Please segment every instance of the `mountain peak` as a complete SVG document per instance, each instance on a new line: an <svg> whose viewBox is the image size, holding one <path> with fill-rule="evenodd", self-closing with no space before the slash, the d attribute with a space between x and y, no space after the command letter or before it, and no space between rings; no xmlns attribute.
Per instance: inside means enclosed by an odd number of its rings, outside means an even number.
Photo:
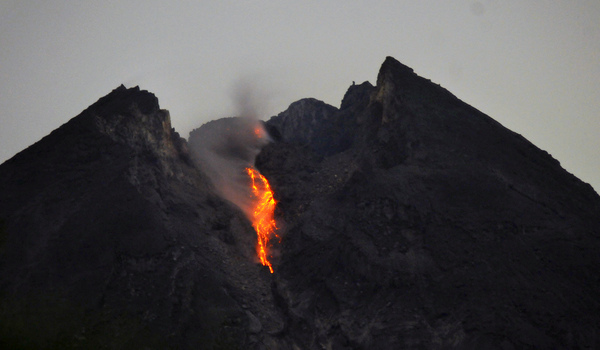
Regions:
<svg viewBox="0 0 600 350"><path fill-rule="evenodd" d="M169 111L160 109L158 98L152 93L141 89L137 86L132 88L126 88L121 85L89 107L77 118L93 118L96 126L102 132L118 142L127 144L137 149L153 150L160 154L168 150L172 151L172 139L175 136L171 124Z"/></svg>
<svg viewBox="0 0 600 350"><path fill-rule="evenodd" d="M131 88L127 88L122 84L113 90L108 94L89 107L89 109L95 110L99 109L110 114L120 113L124 113L134 104L142 113L147 114L157 111L160 109L157 97L152 93L146 90L142 90L137 86Z"/></svg>
<svg viewBox="0 0 600 350"><path fill-rule="evenodd" d="M169 112L160 108L157 97L152 93L141 89L137 86L129 89L121 85L99 99L75 117L34 144L11 158L7 163L28 163L34 158L42 154L45 162L51 162L55 158L61 158L68 154L74 159L80 156L88 159L91 153L96 153L98 157L106 157L113 152L108 150L117 146L137 154L151 155L160 162L164 171L171 172L169 163L175 158L180 158L188 162L189 158L186 143L172 127ZM79 150L96 150L93 152L83 152Z"/></svg>
<svg viewBox="0 0 600 350"><path fill-rule="evenodd" d="M410 80L419 77L414 73L413 69L401 63L393 57L388 56L383 63L380 68L377 79L377 86L380 87L384 86L393 82L406 82Z"/></svg>
<svg viewBox="0 0 600 350"><path fill-rule="evenodd" d="M389 72L399 73L406 74L414 74L413 69L403 64L397 60L393 57L387 56L382 65L379 72L380 75Z"/></svg>
<svg viewBox="0 0 600 350"><path fill-rule="evenodd" d="M302 99L264 124L267 130L278 136L263 148L262 127L233 118L210 122L190 135L191 161L185 161L186 143L172 130L169 115L151 92L121 85L35 145L0 166L0 348L96 347L172 347L180 349L216 348L321 349L323 343L335 349L474 348L595 348L600 314L598 270L600 265L600 196L565 170L549 154L389 56L381 66L376 87L367 82L350 86L339 109L315 99ZM256 234L228 189L247 200L252 183L243 170L256 156L255 167L267 178L277 204L275 215L280 240L272 246L274 275L255 259Z"/></svg>

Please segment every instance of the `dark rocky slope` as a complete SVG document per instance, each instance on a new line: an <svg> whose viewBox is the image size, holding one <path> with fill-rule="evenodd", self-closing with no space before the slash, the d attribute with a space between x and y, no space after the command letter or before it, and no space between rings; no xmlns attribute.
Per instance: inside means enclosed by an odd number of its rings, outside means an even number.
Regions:
<svg viewBox="0 0 600 350"><path fill-rule="evenodd" d="M367 82L349 87L339 109L313 99L300 100L265 124L275 142L264 147L255 164L272 183L278 203L277 216L283 239L277 246L273 276L255 261L253 228L239 209L220 198L207 176L210 172L190 154L187 143L171 129L168 112L160 109L155 95L136 89L118 88L60 128L0 166L0 347L40 348L349 349L446 348L466 349L593 348L600 346L599 267L600 199L593 189L565 171L553 157L393 59L385 59L375 86ZM219 122L206 124L193 137L205 136ZM202 146L202 139L189 142Z"/></svg>
<svg viewBox="0 0 600 350"><path fill-rule="evenodd" d="M186 144L171 128L168 111L159 109L157 98L148 92L120 87L43 139L0 166L1 217L5 224L0 283L0 348L98 348L120 349L143 348L244 348L260 332L277 330L280 324L271 295L268 275L254 263L246 246L253 244L254 232L243 215L217 197L203 174L191 164Z"/></svg>
<svg viewBox="0 0 600 350"><path fill-rule="evenodd" d="M367 83L350 87L338 111L311 99L293 103L288 110L267 123L283 140L264 149L256 163L269 179L280 202L279 213L286 229L277 271L279 293L287 300L290 335L304 348L354 348L379 349L438 348L482 349L487 348L594 348L599 346L600 296L599 269L600 199L593 189L564 170L556 160L524 139L460 100L442 88L414 74L411 69L388 57L379 71L376 88Z"/></svg>

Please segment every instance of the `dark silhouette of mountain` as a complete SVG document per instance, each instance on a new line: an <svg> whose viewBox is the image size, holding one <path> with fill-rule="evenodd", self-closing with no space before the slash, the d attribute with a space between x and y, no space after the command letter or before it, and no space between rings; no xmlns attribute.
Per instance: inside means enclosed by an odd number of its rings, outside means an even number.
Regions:
<svg viewBox="0 0 600 350"><path fill-rule="evenodd" d="M567 172L547 153L389 56L381 67L375 87L367 82L349 87L339 109L314 99L299 100L264 124L273 139L256 157L256 166L270 181L278 204L276 213L281 241L272 246L274 274L255 260L255 232L241 209L218 195L224 193L215 171L224 171L199 154L205 146L235 163L234 169L252 161L256 144L246 136L208 138L238 124L235 118L208 123L192 133L189 145L171 128L168 112L160 109L155 95L135 88L119 87L55 131L0 166L0 347L12 348L377 349L518 349L595 348L599 346L600 302L600 198L591 187Z"/></svg>
<svg viewBox="0 0 600 350"><path fill-rule="evenodd" d="M159 109L156 97L148 92L121 86L49 135L0 166L1 216L5 223L5 228L0 283L2 307L0 312L1 348L134 348L226 348L244 343L248 332L273 331L270 322L278 322L267 276L252 260L254 231L242 214L225 203L216 195L206 177L191 163L186 144L171 128L168 112ZM237 239L246 241L243 250L236 248ZM267 319L260 328L257 317Z"/></svg>
<svg viewBox="0 0 600 350"><path fill-rule="evenodd" d="M286 227L278 269L279 293L287 296L290 335L304 348L319 348L319 344L334 344L340 348L397 349L411 348L514 349L529 348L594 348L598 345L599 273L600 198L593 190L560 167L559 161L438 86L414 74L411 69L388 57L380 69L376 88L367 83L350 87L339 110L311 100L297 102L267 124L281 132L282 141L264 148L256 163L269 180L279 201L279 214Z"/></svg>

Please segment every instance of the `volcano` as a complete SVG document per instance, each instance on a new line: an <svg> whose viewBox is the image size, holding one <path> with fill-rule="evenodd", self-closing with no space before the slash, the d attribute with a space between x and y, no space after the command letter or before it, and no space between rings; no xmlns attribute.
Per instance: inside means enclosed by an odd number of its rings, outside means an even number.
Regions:
<svg viewBox="0 0 600 350"><path fill-rule="evenodd" d="M551 155L389 56L382 65L375 86L368 82L351 85L338 108L315 99L302 99L262 124L273 142L239 146L240 139L221 138L216 153L225 154L234 166L240 173L220 175L202 155L213 129L238 123L233 119L215 120L192 132L188 143L171 127L169 113L161 108L152 92L120 86L44 138L0 166L0 348L297 349L529 349L594 348L600 347L600 196L588 185L569 173ZM251 165L260 171L272 189L278 241L268 243L273 272L257 258L257 234L244 205L226 194L217 178L238 179ZM243 193L252 193L251 180L242 180Z"/></svg>

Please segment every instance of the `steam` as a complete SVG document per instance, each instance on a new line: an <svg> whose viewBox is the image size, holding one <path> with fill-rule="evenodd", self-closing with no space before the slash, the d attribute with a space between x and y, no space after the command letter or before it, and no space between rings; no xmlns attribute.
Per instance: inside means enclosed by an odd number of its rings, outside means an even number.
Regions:
<svg viewBox="0 0 600 350"><path fill-rule="evenodd" d="M225 118L212 121L205 124L190 133L189 144L196 163L208 176L220 195L237 206L251 219L253 213L253 196L250 182L246 168L254 166L255 158L260 151L269 141L269 137L262 123L258 118L266 109L266 96L259 89L253 88L249 80L240 80L232 90L231 96L238 113L238 117Z"/></svg>

